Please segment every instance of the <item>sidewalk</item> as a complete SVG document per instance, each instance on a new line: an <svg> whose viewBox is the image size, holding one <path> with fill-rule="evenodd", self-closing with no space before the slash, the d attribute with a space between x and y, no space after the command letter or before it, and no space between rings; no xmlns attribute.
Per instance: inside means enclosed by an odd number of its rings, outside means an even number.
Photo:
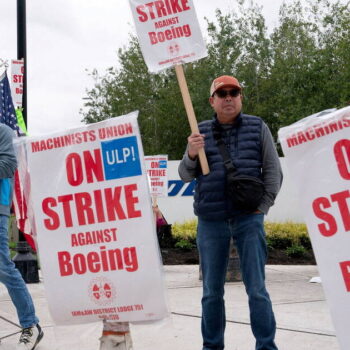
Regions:
<svg viewBox="0 0 350 350"><path fill-rule="evenodd" d="M302 266L268 265L266 269L267 284L273 304L278 327L277 332L276 342L280 350L340 350L333 328L321 284L308 282L313 277L318 276L317 266ZM201 314L201 283L198 279L198 265L183 265L179 266L165 266L165 270L171 314L172 319L149 325L133 325L131 331L134 344L134 350L201 350L200 318ZM99 350L99 338L102 327L100 323L65 327L57 327L53 325L44 295L43 283L28 285L34 300L45 335L37 350ZM254 341L249 324L249 314L246 295L243 284L239 282L226 284L226 312L227 316L226 337L226 350L251 350L255 348ZM14 309L4 286L0 285L0 315L12 321L17 322ZM18 334L2 340L0 350L13 350L18 338ZM16 327L0 319L0 337L18 331Z"/></svg>

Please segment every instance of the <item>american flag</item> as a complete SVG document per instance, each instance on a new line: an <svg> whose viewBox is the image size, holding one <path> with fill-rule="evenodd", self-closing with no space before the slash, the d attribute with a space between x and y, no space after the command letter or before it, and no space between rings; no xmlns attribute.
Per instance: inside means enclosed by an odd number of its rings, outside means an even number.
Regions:
<svg viewBox="0 0 350 350"><path fill-rule="evenodd" d="M20 136L20 129L17 124L17 120L15 111L14 106L12 100L10 87L9 82L6 70L0 79L0 122L8 125L11 129L15 130L18 136Z"/></svg>
<svg viewBox="0 0 350 350"><path fill-rule="evenodd" d="M18 169L15 174L14 187L14 193L13 204L17 222L17 226L19 230L25 234L25 237L28 243L35 249L35 246L31 235L32 235L31 225L27 216L27 208L26 201L23 188L18 171ZM21 131L18 125L14 106L11 95L11 91L6 71L0 77L0 122L7 125L17 133L17 137L21 135Z"/></svg>

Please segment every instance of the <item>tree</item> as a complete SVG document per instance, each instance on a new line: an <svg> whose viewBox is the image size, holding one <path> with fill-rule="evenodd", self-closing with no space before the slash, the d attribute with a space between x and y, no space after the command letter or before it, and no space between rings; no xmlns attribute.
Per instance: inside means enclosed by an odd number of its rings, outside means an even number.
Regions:
<svg viewBox="0 0 350 350"><path fill-rule="evenodd" d="M282 5L280 9L279 25L268 35L260 7L244 0L239 0L237 11L226 14L217 9L215 21L207 21L208 42L208 57L184 66L186 76L196 116L198 121L209 119L213 113L208 101L210 84L213 78L223 74L235 75L242 83L244 95L244 113L261 116L269 126L275 139L279 128L318 111L334 107L342 107L350 103L350 6L339 1L335 2L328 0L296 0L292 3ZM109 68L104 76L100 76L96 70L91 73L96 82L94 88L87 92L86 102L82 111L83 121L89 123L139 110L139 121L145 154L168 154L170 159L181 159L190 130L174 70L170 69L158 74L149 74L140 50L137 38L131 35L128 46L118 51L119 68Z"/></svg>
<svg viewBox="0 0 350 350"><path fill-rule="evenodd" d="M85 122L90 123L129 113L134 110L139 110L139 121L144 147L146 154L156 154L161 153L168 154L175 157L174 150L179 149L178 138L172 137L182 132L184 121L182 123L174 122L174 118L179 118L185 114L184 108L178 102L181 98L179 89L176 85L174 74L168 71L160 74L149 74L144 62L136 36L131 36L128 49L119 49L118 56L120 68L109 68L105 76L100 77L95 69L91 74L96 82L95 87L88 92L85 104L87 111L83 112ZM169 110L174 111L170 117Z"/></svg>
<svg viewBox="0 0 350 350"><path fill-rule="evenodd" d="M276 28L271 36L271 47L273 54L267 87L271 96L267 103L268 107L273 109L280 122L279 127L290 124L302 118L324 109L344 106L349 89L343 89L338 83L345 82L343 78L345 72L349 67L349 62L345 62L345 55L350 53L347 45L346 53L341 49L343 41L349 38L349 7L337 2L332 4L326 0L310 0L306 2L296 1L289 5L283 4L280 10L280 25ZM340 60L344 65L339 64Z"/></svg>

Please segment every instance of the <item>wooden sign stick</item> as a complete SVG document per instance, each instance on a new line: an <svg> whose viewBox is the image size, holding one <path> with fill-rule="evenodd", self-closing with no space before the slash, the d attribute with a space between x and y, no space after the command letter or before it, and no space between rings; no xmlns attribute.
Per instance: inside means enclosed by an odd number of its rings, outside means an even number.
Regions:
<svg viewBox="0 0 350 350"><path fill-rule="evenodd" d="M157 206L157 197L156 196L152 196L152 206L155 207Z"/></svg>
<svg viewBox="0 0 350 350"><path fill-rule="evenodd" d="M182 64L178 64L180 65L175 65L175 69L182 96L187 114L188 119L192 133L199 133L198 123L197 122L193 107L188 88L186 80L184 73ZM199 150L199 159L203 175L207 175L210 171L205 153L204 148Z"/></svg>

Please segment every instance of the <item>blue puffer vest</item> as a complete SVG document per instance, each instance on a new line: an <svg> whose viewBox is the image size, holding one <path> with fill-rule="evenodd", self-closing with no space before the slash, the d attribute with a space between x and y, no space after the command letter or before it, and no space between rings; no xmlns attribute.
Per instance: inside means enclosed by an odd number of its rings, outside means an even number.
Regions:
<svg viewBox="0 0 350 350"><path fill-rule="evenodd" d="M227 199L226 190L226 169L213 136L212 128L219 124L215 114L213 120L201 122L199 126L200 133L205 134L205 149L210 170L209 174L205 176L201 175L197 178L194 197L194 210L195 214L203 219L212 220L223 220L232 217L238 213L237 209L233 208L231 201ZM243 114L239 114L229 133L224 133L223 137L225 142L228 147L233 163L237 170L238 174L243 174L261 178L262 155L261 154L261 138L262 120L258 117Z"/></svg>

